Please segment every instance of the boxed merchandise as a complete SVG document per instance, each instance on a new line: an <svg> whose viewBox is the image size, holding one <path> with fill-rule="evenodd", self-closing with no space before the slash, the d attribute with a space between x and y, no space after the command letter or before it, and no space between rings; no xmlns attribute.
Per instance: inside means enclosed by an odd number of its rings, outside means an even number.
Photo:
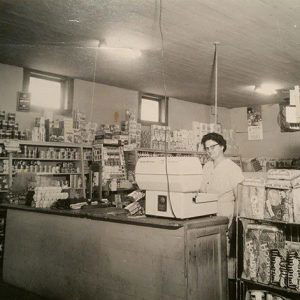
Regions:
<svg viewBox="0 0 300 300"><path fill-rule="evenodd" d="M59 120L51 121L50 119L46 119L48 120L45 120L45 127L46 141L59 142L63 142L64 140L64 132Z"/></svg>
<svg viewBox="0 0 300 300"><path fill-rule="evenodd" d="M285 240L285 236L283 231L274 226L261 225L257 224L249 224L245 226L244 254L243 269L243 278L250 280L261 282L266 284L270 282L272 274L272 266L269 260L269 253L271 249L284 249Z"/></svg>
<svg viewBox="0 0 300 300"><path fill-rule="evenodd" d="M1 110L0 113L0 120L5 120L5 110Z"/></svg>

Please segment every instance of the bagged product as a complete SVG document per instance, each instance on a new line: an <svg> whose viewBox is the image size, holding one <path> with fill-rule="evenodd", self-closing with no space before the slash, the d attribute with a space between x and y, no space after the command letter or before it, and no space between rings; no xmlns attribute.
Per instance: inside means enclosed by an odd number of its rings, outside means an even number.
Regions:
<svg viewBox="0 0 300 300"><path fill-rule="evenodd" d="M270 283L279 286L283 288L287 288L287 264L286 260L287 252L285 248L283 249L272 249L271 248L270 253L271 273L270 271L271 276Z"/></svg>
<svg viewBox="0 0 300 300"><path fill-rule="evenodd" d="M257 224L249 224L245 225L244 246L244 251L243 272L242 276L246 279L256 281L267 284L271 281L271 263L269 254L271 249L283 249L285 244L285 236L283 231L274 226L261 225Z"/></svg>
<svg viewBox="0 0 300 300"><path fill-rule="evenodd" d="M293 204L293 221L296 223L300 223L300 188L294 188L292 191L291 195Z"/></svg>
<svg viewBox="0 0 300 300"><path fill-rule="evenodd" d="M241 195L241 201L240 205L241 205L240 215L244 217L254 218L259 219L263 219L264 217L264 213L266 197L265 187L259 182L255 182L247 180L246 179L242 186Z"/></svg>
<svg viewBox="0 0 300 300"><path fill-rule="evenodd" d="M246 227L245 231L244 248L243 272L243 278L250 280L257 281L258 260L259 242L259 225L253 224L251 224Z"/></svg>
<svg viewBox="0 0 300 300"><path fill-rule="evenodd" d="M293 207L293 199L292 190L290 189L267 188L266 195L266 208L265 217L277 220L289 222L293 222L294 218Z"/></svg>
<svg viewBox="0 0 300 300"><path fill-rule="evenodd" d="M270 249L276 248L280 249L284 248L285 242L284 244L285 239L283 233L283 231L274 226L270 226L260 225L259 243L258 262L258 281L267 285L270 281L271 266L270 261Z"/></svg>

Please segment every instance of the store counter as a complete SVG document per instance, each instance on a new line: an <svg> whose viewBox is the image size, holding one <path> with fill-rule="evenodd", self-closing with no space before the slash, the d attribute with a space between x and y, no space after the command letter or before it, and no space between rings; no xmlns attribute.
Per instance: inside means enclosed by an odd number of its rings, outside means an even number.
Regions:
<svg viewBox="0 0 300 300"><path fill-rule="evenodd" d="M226 231L228 219L224 217L204 217L187 220L179 220L148 217L128 217L123 211L109 208L90 208L78 210L67 210L32 208L18 205L1 205L7 209L3 273L3 281L52 299L157 299L227 299Z"/></svg>

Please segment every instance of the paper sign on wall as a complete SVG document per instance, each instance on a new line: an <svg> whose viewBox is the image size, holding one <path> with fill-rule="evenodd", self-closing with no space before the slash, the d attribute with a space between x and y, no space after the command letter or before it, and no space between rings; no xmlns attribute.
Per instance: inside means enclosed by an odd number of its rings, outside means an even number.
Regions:
<svg viewBox="0 0 300 300"><path fill-rule="evenodd" d="M262 140L263 138L263 132L262 119L261 106L249 106L251 107L247 107L247 111L248 129L248 140Z"/></svg>
<svg viewBox="0 0 300 300"><path fill-rule="evenodd" d="M20 111L29 111L30 109L30 103L31 97L30 93L26 92L18 92L17 106L17 110Z"/></svg>

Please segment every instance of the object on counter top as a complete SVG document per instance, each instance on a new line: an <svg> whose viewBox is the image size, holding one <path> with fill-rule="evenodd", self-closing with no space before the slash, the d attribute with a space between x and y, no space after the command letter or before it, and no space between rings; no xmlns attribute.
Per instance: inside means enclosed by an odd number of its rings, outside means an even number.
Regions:
<svg viewBox="0 0 300 300"><path fill-rule="evenodd" d="M98 201L93 201L89 203L87 202L82 202L71 204L70 203L70 208L75 209L80 209L84 207L82 206L91 205L98 205Z"/></svg>
<svg viewBox="0 0 300 300"><path fill-rule="evenodd" d="M135 201L139 201L141 199L145 197L145 192L138 190L136 190L132 192L126 196L126 199L128 199L133 202Z"/></svg>
<svg viewBox="0 0 300 300"><path fill-rule="evenodd" d="M125 207L125 209L130 212L128 213L131 215L144 215L145 213L145 200L138 200L132 203L131 203Z"/></svg>
<svg viewBox="0 0 300 300"><path fill-rule="evenodd" d="M61 187L54 187L50 186L52 187L36 187L35 190L35 195L33 196L34 202L33 200L32 205L33 207L42 208L50 208L57 200L62 199L67 199L69 198L69 194L65 192L62 192L62 191Z"/></svg>

